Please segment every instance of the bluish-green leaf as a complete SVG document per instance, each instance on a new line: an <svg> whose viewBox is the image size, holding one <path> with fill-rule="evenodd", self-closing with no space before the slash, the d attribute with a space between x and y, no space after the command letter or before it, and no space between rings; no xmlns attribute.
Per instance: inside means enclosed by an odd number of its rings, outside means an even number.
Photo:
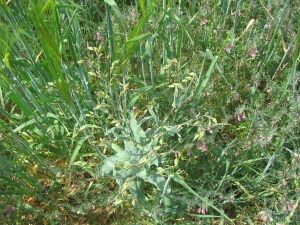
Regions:
<svg viewBox="0 0 300 225"><path fill-rule="evenodd" d="M133 113L131 113L130 118L130 127L132 131L135 141L139 143L142 143L143 141L146 137L146 136L143 130L138 124L135 118Z"/></svg>

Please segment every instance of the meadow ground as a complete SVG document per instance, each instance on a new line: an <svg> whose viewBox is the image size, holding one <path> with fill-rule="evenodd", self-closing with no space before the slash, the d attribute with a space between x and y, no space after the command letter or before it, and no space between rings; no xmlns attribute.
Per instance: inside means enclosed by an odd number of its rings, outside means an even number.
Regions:
<svg viewBox="0 0 300 225"><path fill-rule="evenodd" d="M300 224L299 212L300 114L299 74L300 28L300 2L288 0L251 1L209 0L198 1L152 0L75 0L7 1L1 0L0 5L0 218L2 224L135 224L139 225L156 224Z"/></svg>

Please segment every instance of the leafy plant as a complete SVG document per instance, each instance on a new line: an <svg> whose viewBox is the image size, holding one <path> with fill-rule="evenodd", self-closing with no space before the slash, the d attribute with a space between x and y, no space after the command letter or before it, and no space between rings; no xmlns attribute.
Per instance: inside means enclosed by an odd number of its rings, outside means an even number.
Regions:
<svg viewBox="0 0 300 225"><path fill-rule="evenodd" d="M175 1L171 0L157 1L72 0L64 1L45 0L41 1L0 1L0 171L0 201L1 219L4 223L65 224L83 223L92 224L197 224L224 223L270 224L297 223L299 207L299 98L298 94L299 66L299 4L295 1Z"/></svg>

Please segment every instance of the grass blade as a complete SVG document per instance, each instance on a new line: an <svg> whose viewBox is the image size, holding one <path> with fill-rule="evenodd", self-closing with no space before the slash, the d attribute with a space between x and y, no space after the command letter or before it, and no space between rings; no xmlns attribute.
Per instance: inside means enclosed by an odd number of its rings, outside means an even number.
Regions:
<svg viewBox="0 0 300 225"><path fill-rule="evenodd" d="M172 179L176 182L180 184L184 187L191 193L198 198L203 202L214 209L218 212L220 213L220 215L227 219L227 220L233 224L234 224L229 217L225 214L224 214L223 210L221 210L216 207L210 202L206 199L197 194L197 193L190 188L188 184L186 184L182 177L175 173L171 175Z"/></svg>
<svg viewBox="0 0 300 225"><path fill-rule="evenodd" d="M218 58L218 56L215 56L212 60L212 61L203 79L200 85L200 76L199 78L199 82L197 88L196 86L195 97L196 99L200 99L203 94L205 89L207 86L211 76L213 70ZM210 52L210 50L207 50L207 52Z"/></svg>

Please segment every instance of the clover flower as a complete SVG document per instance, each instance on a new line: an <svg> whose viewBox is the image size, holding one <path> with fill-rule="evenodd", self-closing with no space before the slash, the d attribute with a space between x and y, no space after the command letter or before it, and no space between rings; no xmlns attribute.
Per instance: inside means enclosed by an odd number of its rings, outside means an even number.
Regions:
<svg viewBox="0 0 300 225"><path fill-rule="evenodd" d="M8 217L9 216L11 215L13 211L15 211L16 208L14 207L8 206L5 210L5 211Z"/></svg>
<svg viewBox="0 0 300 225"><path fill-rule="evenodd" d="M250 49L249 48L248 52L253 59L259 51L258 51L256 47L254 47Z"/></svg>
<svg viewBox="0 0 300 225"><path fill-rule="evenodd" d="M96 32L96 39L100 41L102 38L101 34L99 33L101 32Z"/></svg>
<svg viewBox="0 0 300 225"><path fill-rule="evenodd" d="M203 151L203 152L207 152L208 150L206 143L204 141L200 140L197 145L197 148Z"/></svg>
<svg viewBox="0 0 300 225"><path fill-rule="evenodd" d="M228 53L230 53L231 49L233 46L234 45L230 43L225 46L225 51Z"/></svg>
<svg viewBox="0 0 300 225"><path fill-rule="evenodd" d="M204 25L209 21L205 18L201 18L201 24Z"/></svg>
<svg viewBox="0 0 300 225"><path fill-rule="evenodd" d="M197 210L197 213L206 214L206 212L208 212L207 206L203 203Z"/></svg>
<svg viewBox="0 0 300 225"><path fill-rule="evenodd" d="M242 121L242 120L246 119L246 116L242 113L238 113L237 115L237 119L238 121Z"/></svg>

